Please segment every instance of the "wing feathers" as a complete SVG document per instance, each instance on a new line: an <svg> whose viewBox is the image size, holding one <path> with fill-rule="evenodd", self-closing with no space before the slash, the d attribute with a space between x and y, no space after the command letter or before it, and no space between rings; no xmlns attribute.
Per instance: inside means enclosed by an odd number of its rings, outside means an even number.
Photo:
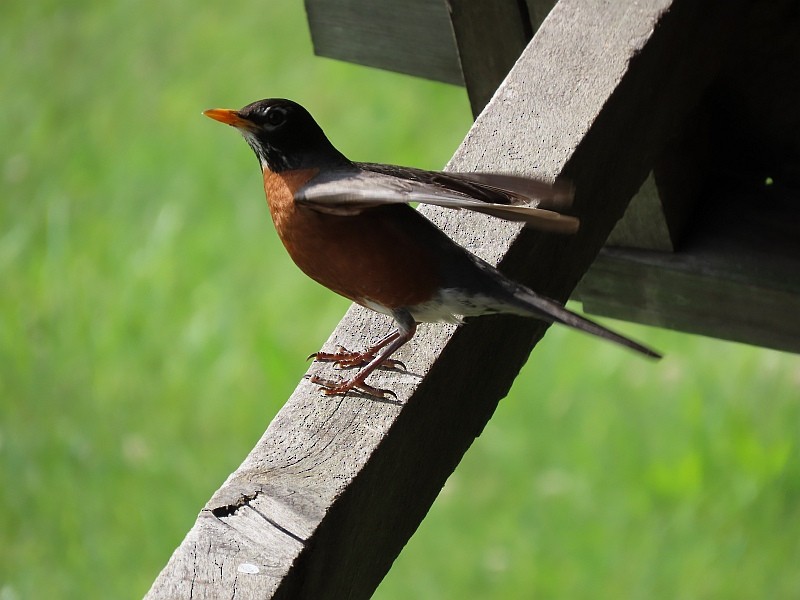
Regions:
<svg viewBox="0 0 800 600"><path fill-rule="evenodd" d="M553 186L546 183L517 176L479 173L439 173L413 169L372 164L326 172L314 178L296 193L295 201L320 212L338 215L353 215L381 205L408 203L423 203L454 209L471 210L506 220L517 221L540 230L559 233L574 233L579 228L579 219L541 207L565 208L570 205L573 193L570 185L561 183Z"/></svg>
<svg viewBox="0 0 800 600"><path fill-rule="evenodd" d="M527 203L534 199L537 203L537 207L555 210L564 210L571 207L574 195L574 188L570 183L563 181L557 181L552 184L537 180L520 176L498 173L460 173L452 173L461 178L472 181L502 193L509 193L519 197Z"/></svg>

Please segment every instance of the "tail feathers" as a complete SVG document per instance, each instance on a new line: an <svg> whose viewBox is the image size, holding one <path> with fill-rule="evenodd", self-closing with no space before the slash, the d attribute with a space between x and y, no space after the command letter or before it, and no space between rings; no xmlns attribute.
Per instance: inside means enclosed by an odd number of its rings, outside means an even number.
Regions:
<svg viewBox="0 0 800 600"><path fill-rule="evenodd" d="M662 358L661 354L641 344L608 329L593 321L579 315L569 310L557 302L546 297L540 296L529 290L523 288L517 290L513 297L518 301L517 307L521 309L521 313L536 317L547 321L560 323L596 336L621 345L651 358L658 359Z"/></svg>

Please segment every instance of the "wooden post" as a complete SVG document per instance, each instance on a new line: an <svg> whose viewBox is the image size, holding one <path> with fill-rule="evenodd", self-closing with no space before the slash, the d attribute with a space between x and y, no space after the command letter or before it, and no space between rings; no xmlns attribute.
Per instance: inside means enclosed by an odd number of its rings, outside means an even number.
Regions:
<svg viewBox="0 0 800 600"><path fill-rule="evenodd" d="M397 403L358 397L324 398L314 386L302 381L246 460L215 493L150 590L148 598L369 598L472 442L482 430L546 326L536 321L486 316L462 327L424 326L400 355L412 374L380 373L371 380L374 385L391 388L399 394ZM555 7L448 165L457 170L493 169L553 178L564 173L578 186L575 210L582 220L582 231L572 238L536 234L478 215L425 211L457 240L542 293L565 300L593 260L617 220L651 168L654 156L702 92L731 31L736 0L640 0L636 3L564 0ZM328 341L356 348L386 333L391 325L384 317L353 307Z"/></svg>
<svg viewBox="0 0 800 600"><path fill-rule="evenodd" d="M525 4L515 0L448 0L451 22L464 81L474 116L481 112L525 48L533 35Z"/></svg>

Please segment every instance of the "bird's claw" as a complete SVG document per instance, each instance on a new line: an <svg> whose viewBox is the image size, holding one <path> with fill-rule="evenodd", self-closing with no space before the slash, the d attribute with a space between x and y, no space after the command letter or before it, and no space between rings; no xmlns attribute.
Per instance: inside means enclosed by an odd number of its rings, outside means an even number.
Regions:
<svg viewBox="0 0 800 600"><path fill-rule="evenodd" d="M332 362L337 368L346 369L359 368L365 366L375 359L376 353L370 349L360 352L349 351L342 346L338 346L335 351L331 353L321 352L311 353L306 360L313 359L320 362ZM379 369L407 372L407 367L403 362L395 359L385 359L378 367Z"/></svg>
<svg viewBox="0 0 800 600"><path fill-rule="evenodd" d="M350 380L339 381L335 381L323 378L316 375L313 375L308 378L311 383L320 386L323 392L327 396L346 395L352 391L359 392L369 396L381 399L388 399L391 397L397 400L397 395L393 391L374 387L361 381L357 377Z"/></svg>

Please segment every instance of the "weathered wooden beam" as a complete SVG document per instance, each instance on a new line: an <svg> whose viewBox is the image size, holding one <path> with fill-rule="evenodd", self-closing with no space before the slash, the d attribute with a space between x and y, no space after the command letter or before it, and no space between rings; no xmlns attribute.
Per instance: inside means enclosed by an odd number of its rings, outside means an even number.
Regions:
<svg viewBox="0 0 800 600"><path fill-rule="evenodd" d="M589 312L800 353L800 335L796 316L800 311L800 205L797 200L800 183L800 79L785 74L800 72L800 13L794 0L777 0L746 6L740 19L748 25L741 29L697 110L662 151L655 165L655 183L662 203L651 202L650 209L667 211L662 221L635 205L638 195L606 245L675 250L674 256L622 251L612 247L602 253L574 294ZM665 224L659 235L647 236L659 221ZM639 301L645 289L648 300L645 307Z"/></svg>
<svg viewBox="0 0 800 600"><path fill-rule="evenodd" d="M515 0L449 0L450 17L464 81L475 117L482 111L554 4L553 0L530 0L526 3ZM695 154L688 152L689 144L682 138L680 160L682 171L678 177L671 168L676 151L667 151L662 161L667 167L656 174L651 172L629 205L625 213L607 240L608 245L672 252L691 211L689 199L694 197L692 184L697 182L697 169L690 168ZM662 185L656 185L657 174Z"/></svg>
<svg viewBox="0 0 800 600"><path fill-rule="evenodd" d="M364 65L408 74L458 85L464 85L450 23L446 3L442 0L304 0L315 54Z"/></svg>
<svg viewBox="0 0 800 600"><path fill-rule="evenodd" d="M796 198L770 186L739 188L739 182L721 180L710 171L709 183L701 190L701 207L693 215L691 228L683 240L679 251L674 253L632 251L620 248L605 248L576 290L575 297L583 302L584 310L598 314L787 351L800 352L800 234L800 208L796 207Z"/></svg>
<svg viewBox="0 0 800 600"><path fill-rule="evenodd" d="M546 332L544 323L516 318L485 317L463 326L424 326L398 357L408 365L410 374L380 373L371 380L375 385L392 388L399 395L397 404L360 397L325 398L307 381L300 384L249 456L211 499L150 590L148 598L368 598L425 515L446 480L505 394L532 347ZM576 209L583 227L574 239L534 233L478 215L425 211L457 240L543 293L565 300L597 254L628 201L645 178L660 147L703 90L733 26L726 11L736 0L641 0L631 3L561 0L467 136L450 163L452 169L493 169L553 178L564 173L577 185ZM328 341L356 348L388 332L387 319L353 307Z"/></svg>
<svg viewBox="0 0 800 600"><path fill-rule="evenodd" d="M473 113L476 117L484 108L533 36L526 5L518 0L449 0L450 16L462 71L464 83L467 89Z"/></svg>
<svg viewBox="0 0 800 600"><path fill-rule="evenodd" d="M800 286L796 275L800 270L800 261L787 261L772 270L775 275L782 276L786 285L780 286L777 279L757 281L751 278L755 271L747 271L744 275L731 260L741 256L730 252L729 246L713 246L701 250L692 247L692 254L649 253L612 248L603 251L592 267L592 275L581 284L578 296L586 311L626 320L792 352L800 353Z"/></svg>
<svg viewBox="0 0 800 600"><path fill-rule="evenodd" d="M466 62L471 65L493 63L501 65L501 74L492 87L477 77L470 78L479 86L488 89L489 96L497 87L553 5L556 0L477 0L473 2L458 0L304 0L315 54L327 57L464 86L459 51L469 54ZM450 13L456 13L457 28L466 26L468 33L464 43L457 44L450 25ZM472 21L472 17L479 14L487 18L486 22ZM518 45L518 31L524 31L524 44ZM519 17L516 21L507 19L515 15ZM479 55L486 51L486 58ZM511 62L506 59L512 53Z"/></svg>

